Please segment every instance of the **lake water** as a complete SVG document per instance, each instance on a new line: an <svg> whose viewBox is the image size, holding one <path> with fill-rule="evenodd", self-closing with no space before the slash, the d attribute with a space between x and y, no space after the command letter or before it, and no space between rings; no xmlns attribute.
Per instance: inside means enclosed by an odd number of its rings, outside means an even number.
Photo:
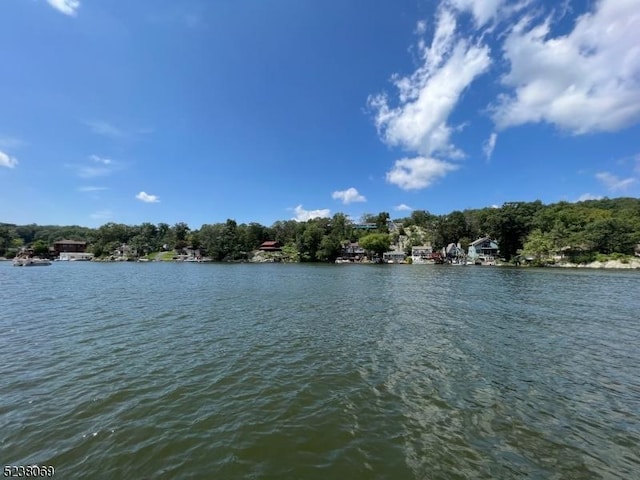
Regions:
<svg viewBox="0 0 640 480"><path fill-rule="evenodd" d="M595 479L637 478L640 471L640 272L435 266L150 264L62 262L43 268L13 268L9 262L0 262L0 459L3 465L53 465L59 479L285 479L457 479L472 478Z"/></svg>

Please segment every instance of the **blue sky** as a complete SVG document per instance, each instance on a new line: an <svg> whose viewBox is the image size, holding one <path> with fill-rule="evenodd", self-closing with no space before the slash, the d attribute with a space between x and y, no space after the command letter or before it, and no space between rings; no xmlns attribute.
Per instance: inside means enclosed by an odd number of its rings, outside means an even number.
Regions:
<svg viewBox="0 0 640 480"><path fill-rule="evenodd" d="M640 0L547 1L537 0L321 0L172 0L102 1L70 0L3 0L0 12L0 222L97 226L112 221L131 224L186 221L192 228L229 219L269 225L278 220L347 213L357 220L363 213L390 212L393 218L408 215L411 209L425 209L437 214L516 201L576 201L590 198L640 195Z"/></svg>

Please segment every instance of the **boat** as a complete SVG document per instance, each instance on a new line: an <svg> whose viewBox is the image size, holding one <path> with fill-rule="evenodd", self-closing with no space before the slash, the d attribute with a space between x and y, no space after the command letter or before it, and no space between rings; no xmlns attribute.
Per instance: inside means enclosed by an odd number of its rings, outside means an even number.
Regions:
<svg viewBox="0 0 640 480"><path fill-rule="evenodd" d="M16 258L13 262L13 266L25 266L23 267L32 266L47 266L51 265L51 261L47 259L43 259L35 257L31 258Z"/></svg>

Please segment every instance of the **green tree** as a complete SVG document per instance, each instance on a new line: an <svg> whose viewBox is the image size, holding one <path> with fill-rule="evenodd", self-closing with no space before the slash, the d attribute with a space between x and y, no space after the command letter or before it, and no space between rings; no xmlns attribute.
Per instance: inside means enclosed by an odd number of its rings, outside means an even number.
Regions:
<svg viewBox="0 0 640 480"><path fill-rule="evenodd" d="M297 244L298 251L300 255L301 261L310 262L318 260L317 253L320 247L324 234L323 228L321 227L319 223L314 220L310 220L304 225L304 229L298 237Z"/></svg>
<svg viewBox="0 0 640 480"><path fill-rule="evenodd" d="M341 250L341 243L337 236L331 235L324 235L320 243L319 247L316 253L316 260L323 261L334 262L340 254Z"/></svg>
<svg viewBox="0 0 640 480"><path fill-rule="evenodd" d="M224 234L225 228L224 224L217 223L219 224L204 224L199 231L199 233L201 244L207 255L217 262L223 260L226 254L222 239Z"/></svg>
<svg viewBox="0 0 640 480"><path fill-rule="evenodd" d="M605 218L593 222L588 225L585 230L585 236L590 245L592 251L602 253L609 254L614 252L619 253L632 254L635 246L635 236L632 228L630 224L624 221L614 218Z"/></svg>
<svg viewBox="0 0 640 480"><path fill-rule="evenodd" d="M381 212L375 217L375 221L377 228L379 232L387 233L389 232L388 227L388 221L390 220L390 216L388 212Z"/></svg>
<svg viewBox="0 0 640 480"><path fill-rule="evenodd" d="M166 223L159 223L157 227L157 239L159 247L163 247L166 245L168 249L172 248L176 241L175 235L173 229Z"/></svg>
<svg viewBox="0 0 640 480"><path fill-rule="evenodd" d="M505 203L491 219L492 223L489 228L491 236L498 240L501 255L509 260L521 250L525 239L532 229L534 217L537 211L542 208L542 204L539 200L535 202L515 202Z"/></svg>
<svg viewBox="0 0 640 480"><path fill-rule="evenodd" d="M49 248L47 243L43 240L36 240L33 245L32 247L33 249L34 255L39 256L47 256L49 252Z"/></svg>
<svg viewBox="0 0 640 480"><path fill-rule="evenodd" d="M524 243L522 251L525 256L530 256L538 260L543 261L548 259L554 251L554 243L552 235L549 233L544 233L539 229L534 229L527 237Z"/></svg>
<svg viewBox="0 0 640 480"><path fill-rule="evenodd" d="M296 243L297 234L299 225L297 221L293 220L289 220L287 221L278 221L273 224L271 228L272 235L273 235L271 239L277 241L281 244L284 245Z"/></svg>
<svg viewBox="0 0 640 480"><path fill-rule="evenodd" d="M426 229L432 227L436 217L427 211L423 210L413 210L410 217L412 224Z"/></svg>
<svg viewBox="0 0 640 480"><path fill-rule="evenodd" d="M173 245L176 250L179 250L187 246L188 242L188 235L190 231L189 227L186 223L182 222L177 222L172 228L174 235L175 240Z"/></svg>
<svg viewBox="0 0 640 480"><path fill-rule="evenodd" d="M353 229L352 225L347 216L342 213L336 213L332 218L330 223L330 227L331 235L339 241L346 240L351 240L353 233Z"/></svg>
<svg viewBox="0 0 640 480"><path fill-rule="evenodd" d="M360 238L359 242L360 246L367 251L374 252L377 256L382 257L382 254L388 250L390 246L391 242L390 235L383 233L373 233L364 236Z"/></svg>

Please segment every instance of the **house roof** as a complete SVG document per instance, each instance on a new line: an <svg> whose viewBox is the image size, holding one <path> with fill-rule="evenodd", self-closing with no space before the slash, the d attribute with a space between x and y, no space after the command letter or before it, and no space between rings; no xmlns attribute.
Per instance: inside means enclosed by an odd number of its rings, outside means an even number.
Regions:
<svg viewBox="0 0 640 480"><path fill-rule="evenodd" d="M470 243L470 245L476 246L477 245L486 241L493 241L488 237L482 237Z"/></svg>
<svg viewBox="0 0 640 480"><path fill-rule="evenodd" d="M86 245L86 243L85 241L67 240L60 240L53 243L56 244L71 244L82 245Z"/></svg>
<svg viewBox="0 0 640 480"><path fill-rule="evenodd" d="M264 247L275 247L279 246L279 242L275 241L265 241L259 246Z"/></svg>

